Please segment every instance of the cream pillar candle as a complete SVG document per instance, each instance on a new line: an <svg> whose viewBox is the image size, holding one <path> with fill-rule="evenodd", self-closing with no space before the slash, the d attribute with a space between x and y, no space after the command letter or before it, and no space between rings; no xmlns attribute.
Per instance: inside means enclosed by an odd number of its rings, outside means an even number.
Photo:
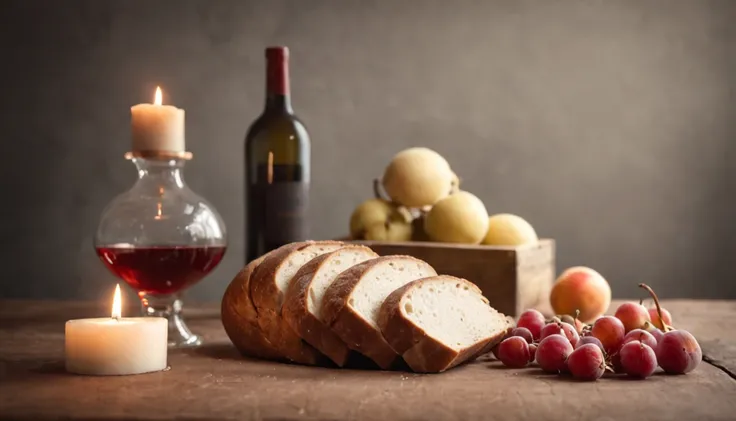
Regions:
<svg viewBox="0 0 736 421"><path fill-rule="evenodd" d="M120 289L117 285L113 305L112 318L77 319L68 321L65 328L65 345L66 371L73 373L91 375L124 375L145 373L164 370L167 366L168 321L164 318L154 317L121 318Z"/></svg>
<svg viewBox="0 0 736 421"><path fill-rule="evenodd" d="M160 87L157 87L153 104L139 104L131 107L132 151L154 151L185 152L185 110L169 105L162 105L162 93Z"/></svg>

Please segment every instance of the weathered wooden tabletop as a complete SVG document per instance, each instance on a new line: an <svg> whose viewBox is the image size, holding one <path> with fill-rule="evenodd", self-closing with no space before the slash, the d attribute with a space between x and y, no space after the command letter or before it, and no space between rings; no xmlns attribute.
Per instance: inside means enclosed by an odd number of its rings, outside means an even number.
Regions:
<svg viewBox="0 0 736 421"><path fill-rule="evenodd" d="M107 305L0 301L0 419L5 420L162 420L166 419L189 420L496 420L736 420L736 301L669 301L664 304L674 314L676 326L690 330L699 340L707 359L691 374L677 377L660 373L642 382L619 377L605 378L594 383L583 383L544 374L537 368L518 370L505 369L497 362L486 359L436 375L315 368L244 359L232 348L219 323L217 306L203 306L188 311L187 317L192 328L206 337L207 345L195 350L169 352L170 370L146 375L115 377L89 377L66 374L63 369L63 341L64 323L67 319L99 316L109 312Z"/></svg>

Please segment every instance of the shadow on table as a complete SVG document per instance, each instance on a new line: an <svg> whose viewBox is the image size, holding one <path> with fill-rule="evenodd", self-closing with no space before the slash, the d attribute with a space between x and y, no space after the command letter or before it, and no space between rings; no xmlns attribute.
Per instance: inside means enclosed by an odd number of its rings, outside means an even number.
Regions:
<svg viewBox="0 0 736 421"><path fill-rule="evenodd" d="M258 359L241 354L230 342L218 342L208 343L206 342L198 348L183 350L182 352L192 355L221 360L247 361L272 364L286 364L305 367L312 367L307 365L294 364ZM359 353L352 352L344 368L363 371L381 371L373 361ZM408 367L400 363L392 370L386 372L405 371L409 371ZM319 368L337 368L337 366L327 364Z"/></svg>
<svg viewBox="0 0 736 421"><path fill-rule="evenodd" d="M241 354L232 344L223 342L219 343L209 343L205 342L204 344L196 348L183 350L183 352L220 360L237 360L256 361L256 359Z"/></svg>
<svg viewBox="0 0 736 421"><path fill-rule="evenodd" d="M38 358L8 359L4 358L0 360L0 380L5 381L12 379L23 379L27 377L29 373L47 375L67 375L64 361L58 359Z"/></svg>
<svg viewBox="0 0 736 421"><path fill-rule="evenodd" d="M514 368L503 365L500 361L492 360L487 366L488 370L493 370L513 372L513 374L522 377L531 377L544 380L573 383L589 383L589 381L578 380L574 378L569 374L560 375L555 373L549 373L545 372L536 366L530 366L522 368ZM606 372L599 381L619 381L628 382L628 381L639 382L643 379L633 377L620 373L615 374ZM659 380L672 375L664 372L659 369L652 374L646 381Z"/></svg>

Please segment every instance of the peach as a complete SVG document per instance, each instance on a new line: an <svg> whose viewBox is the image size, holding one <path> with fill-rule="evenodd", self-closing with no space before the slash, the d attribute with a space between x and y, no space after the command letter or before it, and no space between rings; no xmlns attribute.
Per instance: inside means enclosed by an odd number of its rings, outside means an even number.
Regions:
<svg viewBox="0 0 736 421"><path fill-rule="evenodd" d="M562 314L575 315L578 309L580 313L577 317L585 323L590 323L599 317L607 311L611 301L611 288L607 281L596 271L588 267L577 266L565 270L558 278L551 291L550 301L555 314Z"/></svg>

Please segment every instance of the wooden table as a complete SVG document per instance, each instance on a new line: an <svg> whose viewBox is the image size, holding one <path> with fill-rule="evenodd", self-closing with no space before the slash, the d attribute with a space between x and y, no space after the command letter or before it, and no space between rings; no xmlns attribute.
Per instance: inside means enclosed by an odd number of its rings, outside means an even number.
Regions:
<svg viewBox="0 0 736 421"><path fill-rule="evenodd" d="M147 375L116 377L89 377L66 374L63 369L63 332L65 319L105 315L108 306L74 303L0 302L0 420L121 420L125 419L146 420L452 420L598 420L736 420L736 301L669 301L664 304L674 315L676 325L689 330L699 339L707 359L693 373L683 376L657 374L644 382L619 378L605 378L594 383L583 383L542 373L536 368L517 370L504 369L498 362L485 359L438 375L315 368L243 359L232 348L219 323L217 306L203 306L189 311L187 317L193 329L204 334L208 344L199 350L171 351L169 359L171 370Z"/></svg>

